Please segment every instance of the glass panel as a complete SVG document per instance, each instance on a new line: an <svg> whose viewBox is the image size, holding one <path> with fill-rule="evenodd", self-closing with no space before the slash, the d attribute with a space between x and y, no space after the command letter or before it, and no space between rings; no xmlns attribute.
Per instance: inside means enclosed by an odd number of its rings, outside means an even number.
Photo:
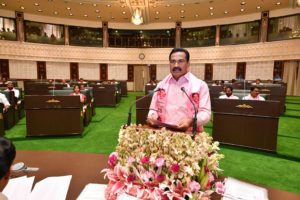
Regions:
<svg viewBox="0 0 300 200"><path fill-rule="evenodd" d="M284 40L289 39L293 39L300 38L300 13L299 15L287 16L283 17L273 18L269 19L268 37L268 41Z"/></svg>
<svg viewBox="0 0 300 200"><path fill-rule="evenodd" d="M220 45L221 45L242 44L259 42L259 38L260 22L258 21L253 21L255 22L250 22L238 24L222 25L220 28Z"/></svg>
<svg viewBox="0 0 300 200"><path fill-rule="evenodd" d="M69 29L69 31L70 45L81 46L87 46L98 47L103 46L103 42L102 29L98 28L92 28L82 27L70 26Z"/></svg>
<svg viewBox="0 0 300 200"><path fill-rule="evenodd" d="M109 29L109 46L112 47L130 47L137 48L135 47L142 48L162 48L167 47L165 48L174 47L175 45L175 29L155 30L125 30Z"/></svg>
<svg viewBox="0 0 300 200"><path fill-rule="evenodd" d="M64 26L62 25L49 24L41 23L37 22L25 21L25 41L28 42L38 43L51 44L56 44L63 45L64 43Z"/></svg>
<svg viewBox="0 0 300 200"><path fill-rule="evenodd" d="M216 29L215 25L211 27L192 28L186 29L182 29L182 36L181 43L183 47L194 47L207 46L211 46L215 45Z"/></svg>
<svg viewBox="0 0 300 200"><path fill-rule="evenodd" d="M0 17L0 39L3 40L17 40L16 33L16 24L14 19Z"/></svg>

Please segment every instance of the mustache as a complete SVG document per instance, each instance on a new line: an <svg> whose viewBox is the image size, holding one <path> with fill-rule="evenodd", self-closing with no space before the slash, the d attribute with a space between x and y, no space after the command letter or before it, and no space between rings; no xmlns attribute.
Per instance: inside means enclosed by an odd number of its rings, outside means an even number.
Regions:
<svg viewBox="0 0 300 200"><path fill-rule="evenodd" d="M175 67L171 70L174 72L175 71L181 71L183 70L179 67Z"/></svg>

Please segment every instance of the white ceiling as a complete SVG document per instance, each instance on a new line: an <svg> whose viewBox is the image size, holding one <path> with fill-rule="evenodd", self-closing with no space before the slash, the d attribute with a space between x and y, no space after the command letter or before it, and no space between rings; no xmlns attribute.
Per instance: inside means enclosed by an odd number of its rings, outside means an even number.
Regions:
<svg viewBox="0 0 300 200"><path fill-rule="evenodd" d="M26 13L56 17L71 19L75 19L95 21L122 22L129 23L131 18L131 14L136 7L142 9L145 24L149 23L166 22L174 22L179 21L183 22L190 21L205 20L243 15L255 13L263 11L268 11L285 8L290 8L296 5L297 0L0 0L0 9L5 9L15 11L20 11Z"/></svg>

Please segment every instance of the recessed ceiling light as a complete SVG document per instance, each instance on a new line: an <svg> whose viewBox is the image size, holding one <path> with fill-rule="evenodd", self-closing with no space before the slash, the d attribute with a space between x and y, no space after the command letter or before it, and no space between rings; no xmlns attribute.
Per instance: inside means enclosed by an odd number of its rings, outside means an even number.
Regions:
<svg viewBox="0 0 300 200"><path fill-rule="evenodd" d="M182 3L181 2L181 6L184 6L186 4Z"/></svg>
<svg viewBox="0 0 300 200"><path fill-rule="evenodd" d="M155 8L158 6L154 5L152 6Z"/></svg>
<svg viewBox="0 0 300 200"><path fill-rule="evenodd" d="M38 3L34 3L35 6L39 6L39 4Z"/></svg>
<svg viewBox="0 0 300 200"><path fill-rule="evenodd" d="M183 13L186 11L182 10L179 12Z"/></svg>
<svg viewBox="0 0 300 200"><path fill-rule="evenodd" d="M111 19L115 19L116 18L112 16Z"/></svg>
<svg viewBox="0 0 300 200"><path fill-rule="evenodd" d="M54 11L54 14L57 15L59 13L56 11Z"/></svg>
<svg viewBox="0 0 300 200"><path fill-rule="evenodd" d="M167 4L166 7L170 7L170 4Z"/></svg>
<svg viewBox="0 0 300 200"><path fill-rule="evenodd" d="M180 16L180 18L185 18L185 16Z"/></svg>
<svg viewBox="0 0 300 200"><path fill-rule="evenodd" d="M84 17L88 17L87 13L86 15L85 13Z"/></svg>
<svg viewBox="0 0 300 200"><path fill-rule="evenodd" d="M108 7L111 7L111 5L109 4L105 5Z"/></svg>
<svg viewBox="0 0 300 200"><path fill-rule="evenodd" d="M255 8L260 9L261 9L261 6L258 6Z"/></svg>
<svg viewBox="0 0 300 200"><path fill-rule="evenodd" d="M276 5L280 5L281 3L282 2L277 2Z"/></svg>
<svg viewBox="0 0 300 200"><path fill-rule="evenodd" d="M65 8L68 10L71 10L71 8L69 7Z"/></svg>
<svg viewBox="0 0 300 200"><path fill-rule="evenodd" d="M94 7L98 6L96 5L98 4L93 4Z"/></svg>
<svg viewBox="0 0 300 200"><path fill-rule="evenodd" d="M81 2L78 4L83 5L83 3Z"/></svg>
<svg viewBox="0 0 300 200"><path fill-rule="evenodd" d="M228 14L228 11L226 10L225 9L224 14Z"/></svg>
<svg viewBox="0 0 300 200"><path fill-rule="evenodd" d="M71 13L68 15L73 16L73 14Z"/></svg>
<svg viewBox="0 0 300 200"><path fill-rule="evenodd" d="M169 15L168 19L172 19L171 15L170 17Z"/></svg>
<svg viewBox="0 0 300 200"><path fill-rule="evenodd" d="M211 12L210 15L213 16L215 14Z"/></svg>
<svg viewBox="0 0 300 200"><path fill-rule="evenodd" d="M245 10L246 9L242 8L241 7L240 12L244 12Z"/></svg>
<svg viewBox="0 0 300 200"><path fill-rule="evenodd" d="M245 5L247 3L243 1L243 2L240 3L240 5Z"/></svg>
<svg viewBox="0 0 300 200"><path fill-rule="evenodd" d="M124 11L121 13L126 14L126 12Z"/></svg>
<svg viewBox="0 0 300 200"><path fill-rule="evenodd" d="M195 17L198 18L200 16L197 14L195 14Z"/></svg>
<svg viewBox="0 0 300 200"><path fill-rule="evenodd" d="M209 7L210 10L213 10L215 8L213 7Z"/></svg>
<svg viewBox="0 0 300 200"><path fill-rule="evenodd" d="M97 18L101 18L100 14L99 16L98 14Z"/></svg>
<svg viewBox="0 0 300 200"><path fill-rule="evenodd" d="M101 12L97 9L97 10L94 11L97 13Z"/></svg>
<svg viewBox="0 0 300 200"><path fill-rule="evenodd" d="M157 14L159 14L159 11L154 12Z"/></svg>
<svg viewBox="0 0 300 200"><path fill-rule="evenodd" d="M23 10L26 8L23 6L19 7Z"/></svg>
<svg viewBox="0 0 300 200"><path fill-rule="evenodd" d="M40 12L44 12L40 9L36 11Z"/></svg>
<svg viewBox="0 0 300 200"><path fill-rule="evenodd" d="M7 5L5 3L1 3L1 4L3 7Z"/></svg>

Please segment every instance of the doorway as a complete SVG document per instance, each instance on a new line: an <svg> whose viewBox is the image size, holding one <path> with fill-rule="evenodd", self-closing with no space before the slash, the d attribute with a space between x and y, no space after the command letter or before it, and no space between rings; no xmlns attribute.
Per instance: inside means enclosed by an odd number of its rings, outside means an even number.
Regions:
<svg viewBox="0 0 300 200"><path fill-rule="evenodd" d="M150 80L150 75L149 71L150 71L148 66L146 65L134 65L134 91L144 91L145 87L145 86Z"/></svg>

